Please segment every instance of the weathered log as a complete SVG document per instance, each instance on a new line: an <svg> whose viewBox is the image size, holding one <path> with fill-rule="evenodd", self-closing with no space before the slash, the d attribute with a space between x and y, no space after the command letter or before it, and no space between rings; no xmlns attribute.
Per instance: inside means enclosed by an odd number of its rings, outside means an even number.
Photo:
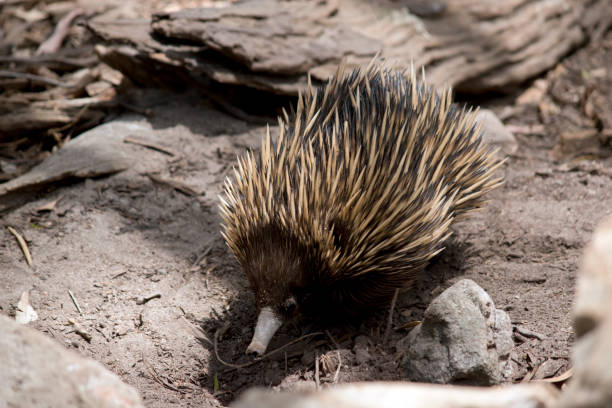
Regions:
<svg viewBox="0 0 612 408"><path fill-rule="evenodd" d="M607 0L514 0L500 3L495 0L448 0L436 3L434 13L422 12L423 5L414 1L403 2L352 0L285 1L277 0L259 0L243 2L224 8L203 8L156 14L151 21L91 21L90 28L109 45L99 56L139 83L177 82L172 72L179 72L181 81L188 72L203 89L215 84L246 87L282 95L295 95L306 86L308 74L316 81L326 80L343 58L349 66L365 64L378 54L402 67L426 67L429 80L436 85L449 85L465 92L481 92L503 89L522 82L554 66L561 58L592 37L599 37L612 23L612 7Z"/></svg>

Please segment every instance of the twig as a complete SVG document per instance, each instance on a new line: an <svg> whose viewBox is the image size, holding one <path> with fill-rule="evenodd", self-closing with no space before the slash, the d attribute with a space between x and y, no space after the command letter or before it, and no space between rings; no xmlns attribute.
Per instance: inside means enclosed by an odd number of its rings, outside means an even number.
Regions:
<svg viewBox="0 0 612 408"><path fill-rule="evenodd" d="M115 279L126 274L127 272L128 271L124 271L119 273L118 273L115 275L111 277L111 279Z"/></svg>
<svg viewBox="0 0 612 408"><path fill-rule="evenodd" d="M150 109L144 108L124 102L125 101L118 101L118 105L126 110L134 112L146 117L151 118L155 116L154 112Z"/></svg>
<svg viewBox="0 0 612 408"><path fill-rule="evenodd" d="M154 367L150 365L146 359L145 360L144 355L141 355L141 357L150 374L152 375L153 379L161 385L169 389L178 392L183 393L185 392L169 384L165 381L162 380L158 375Z"/></svg>
<svg viewBox="0 0 612 408"><path fill-rule="evenodd" d="M541 341L546 339L546 336L536 332L529 329L518 326L514 326L514 330L521 335L528 338L535 338Z"/></svg>
<svg viewBox="0 0 612 408"><path fill-rule="evenodd" d="M215 355L218 361L225 366L230 367L235 369L239 369L247 367L253 365L286 348L307 338L325 334L322 332L316 332L307 334L289 342L284 345L279 347L276 349L264 354L250 362L242 364L234 364L226 362L219 356L218 349L218 339L221 328L215 333L213 346Z"/></svg>
<svg viewBox="0 0 612 408"><path fill-rule="evenodd" d="M156 294L146 297L139 298L136 300L136 304L138 305L142 305L153 299L160 298L161 298L161 294L160 293L156 293Z"/></svg>
<svg viewBox="0 0 612 408"><path fill-rule="evenodd" d="M32 266L32 257L28 247L25 241L21 235L12 227L11 226L7 226L7 228L12 235L14 235L25 257L28 266Z"/></svg>
<svg viewBox="0 0 612 408"><path fill-rule="evenodd" d="M192 267L194 267L198 265L210 252L212 249L212 245L208 245L202 253L203 254L199 255L192 265Z"/></svg>
<svg viewBox="0 0 612 408"><path fill-rule="evenodd" d="M52 34L48 39L41 43L36 52L36 55L49 54L56 53L60 49L64 39L67 35L72 21L77 17L85 13L85 11L81 8L76 8L71 11L62 17L56 26Z"/></svg>
<svg viewBox="0 0 612 408"><path fill-rule="evenodd" d="M337 351L338 363L332 382L335 383L338 381L339 374L340 372L342 362L341 360L341 356L339 351Z"/></svg>
<svg viewBox="0 0 612 408"><path fill-rule="evenodd" d="M285 373L285 377L287 375L288 371L288 361L287 352L284 352L284 359L285 367L284 365L285 371L284 369Z"/></svg>
<svg viewBox="0 0 612 408"><path fill-rule="evenodd" d="M109 342L111 341L109 337L99 328L98 327L94 327L94 329L100 333L105 339L108 343Z"/></svg>
<svg viewBox="0 0 612 408"><path fill-rule="evenodd" d="M14 72L12 71L0 70L0 77L17 78L22 79L26 79L31 81L66 88L71 88L74 86L64 82L58 81L54 79L28 73Z"/></svg>
<svg viewBox="0 0 612 408"><path fill-rule="evenodd" d="M137 145L145 147L164 153L173 157L180 155L176 151L153 142L138 138L134 137L127 137L124 139L124 143L128 143Z"/></svg>
<svg viewBox="0 0 612 408"><path fill-rule="evenodd" d="M201 342L205 342L209 344L211 346L213 346L213 342L209 339L201 328L195 325L184 317L185 316L181 316L181 321L191 330L194 337ZM184 314L185 314L184 310L179 306L179 307L183 313Z"/></svg>
<svg viewBox="0 0 612 408"><path fill-rule="evenodd" d="M95 56L80 58L62 57L55 55L41 55L37 56L27 57L5 56L0 56L0 63L7 63L24 64L36 66L45 65L53 65L53 64L66 66L71 69L84 68L92 66L99 62L98 57L94 55Z"/></svg>
<svg viewBox="0 0 612 408"><path fill-rule="evenodd" d="M63 194L54 200L47 203L40 207L35 211L39 212L43 212L47 211L52 212L57 210L56 207L58 203L62 198L63 200L64 195Z"/></svg>
<svg viewBox="0 0 612 408"><path fill-rule="evenodd" d="M48 134L52 135L58 139L58 144L61 148L61 137L60 133L68 129L72 128L83 118L84 114L88 111L89 107L88 105L84 105L79 111L72 120L68 123L60 127L52 128L47 131Z"/></svg>
<svg viewBox="0 0 612 408"><path fill-rule="evenodd" d="M395 291L392 299L390 308L386 327L382 342L384 347L387 343L390 333L392 325L393 319L393 315L399 291L399 288L395 290Z"/></svg>
<svg viewBox="0 0 612 408"><path fill-rule="evenodd" d="M92 336L80 325L75 321L73 319L69 319L68 321L74 328L74 332L81 336L84 339L89 343L91 342Z"/></svg>
<svg viewBox="0 0 612 408"><path fill-rule="evenodd" d="M317 390L320 389L319 367L320 361L318 353L317 353L315 357L315 378L316 388Z"/></svg>
<svg viewBox="0 0 612 408"><path fill-rule="evenodd" d="M340 349L340 346L336 341L329 331L330 330L325 330L325 334L329 337L330 340L334 345L336 349Z"/></svg>
<svg viewBox="0 0 612 408"><path fill-rule="evenodd" d="M83 313L76 299L72 293L71 290L68 290L68 293L72 300L78 311L81 316L83 315Z"/></svg>
<svg viewBox="0 0 612 408"><path fill-rule="evenodd" d="M422 323L418 320L414 320L404 324L398 327L398 329L405 329L414 327Z"/></svg>
<svg viewBox="0 0 612 408"><path fill-rule="evenodd" d="M521 381L521 383L525 383L531 381L536 375L538 371L542 365L542 363L538 363L530 372L529 371Z"/></svg>
<svg viewBox="0 0 612 408"><path fill-rule="evenodd" d="M567 380L573 376L573 368L569 368L568 370L561 374L557 376L548 378L546 378L536 381L540 381L552 383L556 383L563 382Z"/></svg>
<svg viewBox="0 0 612 408"><path fill-rule="evenodd" d="M171 180L167 180L160 177L151 173L146 173L147 176L153 181L157 183L169 186L180 192L181 192L189 196L197 196L198 194L194 189L183 183L177 181Z"/></svg>

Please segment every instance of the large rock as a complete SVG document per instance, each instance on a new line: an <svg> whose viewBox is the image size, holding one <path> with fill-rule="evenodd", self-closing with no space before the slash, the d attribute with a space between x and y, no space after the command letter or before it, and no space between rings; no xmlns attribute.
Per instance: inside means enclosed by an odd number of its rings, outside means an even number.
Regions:
<svg viewBox="0 0 612 408"><path fill-rule="evenodd" d="M574 311L574 323L577 339L573 352L574 375L562 395L560 408L591 408L612 406L612 352L612 317L609 313L612 309L612 216L608 216L596 231L592 241L586 249L577 287L577 295Z"/></svg>
<svg viewBox="0 0 612 408"><path fill-rule="evenodd" d="M511 375L510 355L513 345L510 319L504 311L496 309L489 295L473 281L466 279L458 282L433 300L425 312L423 322L412 330L404 341L406 349L406 355L403 362L408 380L422 382L486 385L499 383Z"/></svg>
<svg viewBox="0 0 612 408"><path fill-rule="evenodd" d="M33 407L98 408L143 407L140 397L135 389L125 384L115 375L96 362L82 357L64 348L51 339L33 329L23 326L4 316L0 316L0 406L28 408Z"/></svg>
<svg viewBox="0 0 612 408"><path fill-rule="evenodd" d="M419 408L553 408L559 394L553 386L543 383L536 383L484 388L480 387L456 387L427 384L368 382L342 385L320 391L271 394L268 390L250 389L231 405L232 408L368 408L398 408L402 407Z"/></svg>

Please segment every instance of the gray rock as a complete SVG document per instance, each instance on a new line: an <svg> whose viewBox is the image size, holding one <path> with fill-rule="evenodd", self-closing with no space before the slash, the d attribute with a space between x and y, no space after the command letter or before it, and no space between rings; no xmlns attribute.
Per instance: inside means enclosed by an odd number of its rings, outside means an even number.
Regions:
<svg viewBox="0 0 612 408"><path fill-rule="evenodd" d="M486 142L494 147L499 147L502 155L504 156L515 153L518 147L518 143L512 133L508 130L497 116L491 111L487 109L482 109L477 113L476 120L482 127L483 137Z"/></svg>
<svg viewBox="0 0 612 408"><path fill-rule="evenodd" d="M127 169L132 164L132 160L127 153L123 140L128 136L145 138L151 131L151 125L132 116L95 127L71 140L28 172L18 177L0 185L0 196L13 192L41 187L62 180L70 178L82 178L95 177L113 173Z"/></svg>
<svg viewBox="0 0 612 408"><path fill-rule="evenodd" d="M30 407L61 407L98 408L143 407L139 395L135 389L125 384L115 375L96 362L65 349L56 342L33 329L21 325L4 316L0 316L0 359L2 367L0 371L0 406L29 408Z"/></svg>
<svg viewBox="0 0 612 408"><path fill-rule="evenodd" d="M602 408L612 406L612 352L612 316L610 312L612 308L612 216L608 216L597 229L590 244L586 248L577 285L574 309L574 327L577 338L573 351L573 376L561 396L559 408Z"/></svg>
<svg viewBox="0 0 612 408"><path fill-rule="evenodd" d="M497 384L511 375L510 355L513 345L510 319L504 311L495 309L494 303L486 292L473 281L466 279L458 282L433 300L425 312L423 322L412 330L403 342L407 351L403 363L409 380L423 382L469 384L480 385Z"/></svg>

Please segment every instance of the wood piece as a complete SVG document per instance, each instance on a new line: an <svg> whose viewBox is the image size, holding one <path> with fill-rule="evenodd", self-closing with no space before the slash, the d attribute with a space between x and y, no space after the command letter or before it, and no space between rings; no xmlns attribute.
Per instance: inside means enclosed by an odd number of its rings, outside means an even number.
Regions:
<svg viewBox="0 0 612 408"><path fill-rule="evenodd" d="M53 54L59 50L65 37L67 36L70 26L75 18L86 13L82 8L75 8L60 19L51 36L40 45L36 52L36 55Z"/></svg>
<svg viewBox="0 0 612 408"><path fill-rule="evenodd" d="M334 72L339 62L344 58L349 67L366 64L379 52L382 58L406 68L413 62L416 68L426 67L429 81L436 85L448 85L465 92L479 92L503 89L522 82L552 67L565 55L612 24L611 5L605 0L580 1L514 0L502 4L494 0L446 0L434 18L419 18L403 6L404 2L352 0L283 1L279 0L251 0L220 8L201 8L154 15L151 25L142 20L118 23L91 21L89 28L111 46L104 47L101 58L138 83L172 86L178 78L217 94L223 94L214 84L235 85L281 95L295 95L306 87L308 74L315 82L324 80Z"/></svg>

